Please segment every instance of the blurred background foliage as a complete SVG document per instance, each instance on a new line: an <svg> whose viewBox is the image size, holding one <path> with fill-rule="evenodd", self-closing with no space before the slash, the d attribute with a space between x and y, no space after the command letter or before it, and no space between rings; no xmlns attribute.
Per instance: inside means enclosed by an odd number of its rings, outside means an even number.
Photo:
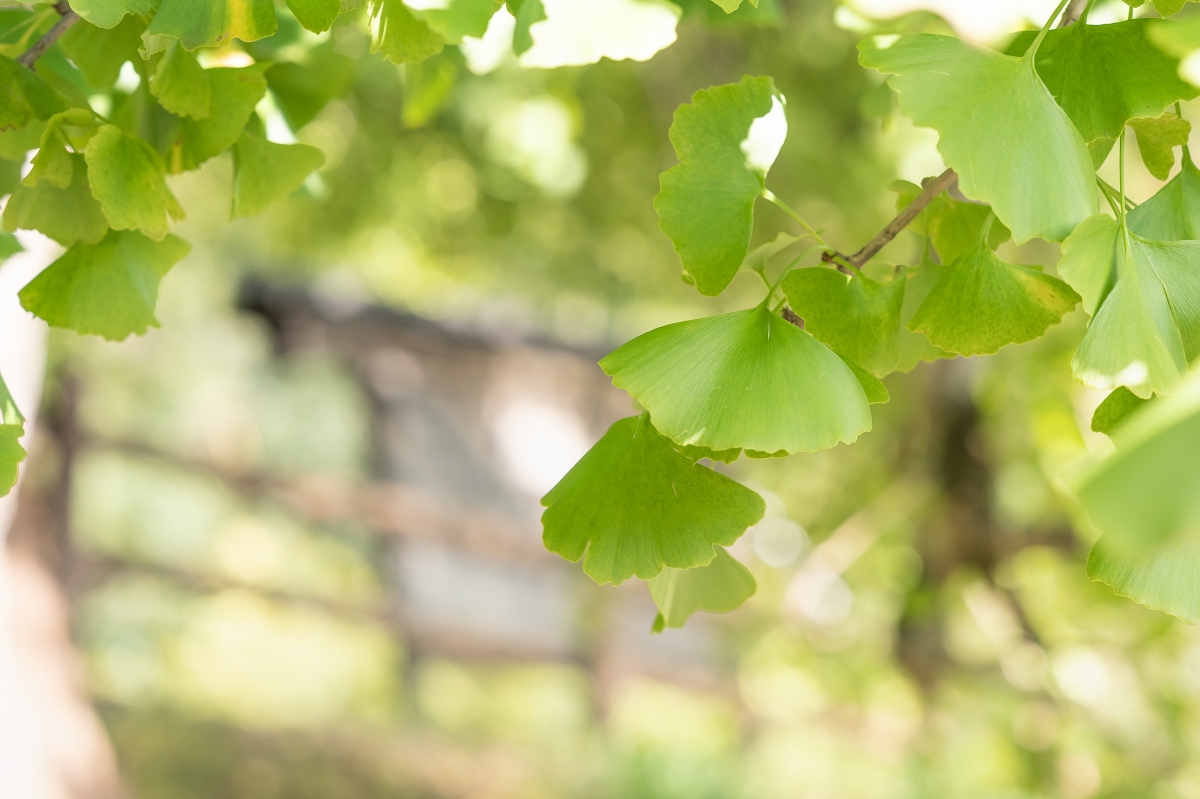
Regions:
<svg viewBox="0 0 1200 799"><path fill-rule="evenodd" d="M1101 395L1073 383L1068 366L1085 324L1078 310L1041 340L987 358L941 362L887 379L893 401L875 409L875 430L851 448L729 467L768 499L768 516L732 552L755 571L760 592L743 610L649 638L652 609L641 582L600 590L574 569L564 570L571 655L469 653L414 644L394 619L395 552L364 520L308 515L258 489L295 479L358 485L382 476L378 400L321 332L374 306L416 315L500 351L546 341L586 360L658 324L745 307L761 297L757 278L741 275L721 299L702 298L680 280L677 260L652 208L658 173L675 162L666 135L673 110L696 90L751 74L771 75L786 98L790 133L769 185L844 251L854 251L893 215L892 179L918 180L942 171L932 132L915 130L895 112L890 90L857 65L855 43L866 31L949 30L946 21L921 11L880 23L830 0L762 0L727 17L709 0L686 0L677 42L648 61L531 71L478 45L451 48L423 63L399 68L369 53L364 19L349 14L316 40L278 4L279 34L203 55L213 64L269 58L271 93L258 109L269 137L319 146L326 164L297 194L255 219L227 223L232 166L226 155L171 182L191 216L178 229L196 248L162 283L158 331L118 345L54 331L49 405L77 425L76 445L54 425L31 463L31 485L52 495L70 464L72 554L85 576L70 582L76 634L94 693L132 795L149 799L352 797L620 797L626 799L1012 797L1200 797L1200 637L1193 627L1120 598L1085 577L1083 563L1093 538L1065 485L1072 465L1110 445L1087 426ZM325 321L303 347L283 346L272 317L246 312L246 283L301 288ZM536 475L517 486L525 542L537 546ZM137 78L126 69L111 92L80 88L114 110L136 100ZM612 640L672 653L660 669L612 656ZM761 203L756 238L767 241L789 224L774 208ZM921 241L908 233L882 254L896 263L917 257ZM1053 262L1049 249L1005 247L1024 263ZM1140 172L1130 178L1130 194L1141 200L1159 184ZM505 447L501 434L477 442L480 452Z"/></svg>

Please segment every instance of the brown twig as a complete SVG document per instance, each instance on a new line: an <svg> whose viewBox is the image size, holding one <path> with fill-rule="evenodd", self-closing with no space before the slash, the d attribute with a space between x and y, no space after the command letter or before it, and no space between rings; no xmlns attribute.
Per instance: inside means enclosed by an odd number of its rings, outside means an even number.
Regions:
<svg viewBox="0 0 1200 799"><path fill-rule="evenodd" d="M937 197L957 180L957 175L952 169L948 169L936 178L925 181L923 191L907 206L873 239L856 253L847 259L850 264L856 267L860 267L876 254L903 230Z"/></svg>
<svg viewBox="0 0 1200 799"><path fill-rule="evenodd" d="M26 51L17 58L17 62L28 68L32 68L37 59L59 39L63 33L78 21L79 17L70 7L67 0L59 0L54 7L61 15L60 19L56 22L52 28L48 31Z"/></svg>
<svg viewBox="0 0 1200 799"><path fill-rule="evenodd" d="M1064 11L1060 19L1058 27L1066 27L1078 21L1082 15L1087 5L1088 0L1072 0Z"/></svg>

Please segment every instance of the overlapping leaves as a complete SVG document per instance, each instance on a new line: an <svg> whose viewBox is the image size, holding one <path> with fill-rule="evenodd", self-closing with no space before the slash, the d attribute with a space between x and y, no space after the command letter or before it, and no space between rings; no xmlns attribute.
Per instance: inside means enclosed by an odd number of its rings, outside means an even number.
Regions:
<svg viewBox="0 0 1200 799"><path fill-rule="evenodd" d="M664 569L662 573L648 581L648 587L659 611L653 625L653 631L660 632L667 627L675 628L682 627L689 617L698 611L721 613L735 610L756 592L757 584L749 570L721 548L717 546L715 558L706 565L689 569Z"/></svg>

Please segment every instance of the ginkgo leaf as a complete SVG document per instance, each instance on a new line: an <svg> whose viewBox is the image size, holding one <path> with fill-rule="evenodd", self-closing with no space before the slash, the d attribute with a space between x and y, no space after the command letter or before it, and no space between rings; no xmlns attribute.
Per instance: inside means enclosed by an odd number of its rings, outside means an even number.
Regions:
<svg viewBox="0 0 1200 799"><path fill-rule="evenodd" d="M409 0L406 4L414 16L428 24L429 28L444 39L447 43L459 44L464 36L482 37L496 8L495 0Z"/></svg>
<svg viewBox="0 0 1200 799"><path fill-rule="evenodd" d="M1130 231L1145 239L1159 241L1183 241L1200 239L1200 172L1185 151L1185 156L1182 160L1181 171L1151 198L1127 214L1127 223Z"/></svg>
<svg viewBox="0 0 1200 799"><path fill-rule="evenodd" d="M276 63L265 74L271 93L290 128L295 131L305 126L333 99L346 95L353 83L359 62L335 51L333 37L328 41L313 48L303 63Z"/></svg>
<svg viewBox="0 0 1200 799"><path fill-rule="evenodd" d="M250 216L258 213L277 200L290 194L301 186L308 175L324 163L324 156L318 148L302 144L279 144L270 142L245 130L233 148L234 158L233 217Z"/></svg>
<svg viewBox="0 0 1200 799"><path fill-rule="evenodd" d="M664 567L687 568L708 564L715 557L714 544L729 545L765 514L765 503L755 492L680 455L654 428L646 414L618 421L542 500L545 547L574 562L583 557L583 570L599 583L619 583L634 575L647 580L661 573Z"/></svg>
<svg viewBox="0 0 1200 799"><path fill-rule="evenodd" d="M1086 572L1091 580L1109 585L1117 595L1126 597L1149 608L1170 614L1193 624L1200 622L1200 540L1193 536L1165 542L1140 552L1129 552L1111 547L1107 540L1108 536L1102 536L1093 546L1087 561Z"/></svg>
<svg viewBox="0 0 1200 799"><path fill-rule="evenodd" d="M90 141L86 154L89 181L93 194L99 202L110 227L116 230L140 230L155 241L162 241L168 233L168 218L181 219L184 215L183 209L166 185L164 165L157 152L144 141L126 134L114 125L103 125Z"/></svg>
<svg viewBox="0 0 1200 799"><path fill-rule="evenodd" d="M943 264L950 263L974 247L984 226L992 215L990 207L983 204L960 201L943 192L931 202L910 227L915 232L927 234ZM893 181L888 188L897 192L897 213L908 206L922 191L921 187L907 181ZM988 246L994 250L1011 237L1011 232L997 220L993 220L988 236Z"/></svg>
<svg viewBox="0 0 1200 799"><path fill-rule="evenodd" d="M25 419L2 377L0 375L0 424L19 426L23 426Z"/></svg>
<svg viewBox="0 0 1200 799"><path fill-rule="evenodd" d="M182 119L178 152L172 165L172 171L190 171L233 145L241 135L255 108L266 92L267 84L263 74L270 64L261 63L241 68L212 68L206 70L211 92L211 111L205 119Z"/></svg>
<svg viewBox="0 0 1200 799"><path fill-rule="evenodd" d="M1093 415L1090 426L1092 431L1110 435L1134 412L1146 404L1149 400L1138 397L1127 388L1123 386L1112 391L1096 409Z"/></svg>
<svg viewBox="0 0 1200 799"><path fill-rule="evenodd" d="M77 244L43 271L18 293L22 306L51 325L71 329L82 334L95 334L111 340L121 340L132 334L143 335L147 328L160 326L154 314L159 282L171 267L189 252L190 244L170 234L158 243L136 232L113 230L100 243L91 245Z"/></svg>
<svg viewBox="0 0 1200 799"><path fill-rule="evenodd" d="M747 254L753 225L753 204L765 189L765 177L786 136L786 118L771 79L746 77L739 83L715 87L697 92L690 103L677 108L669 135L680 163L661 175L661 189L654 202L663 232L672 240L686 273L701 294L713 296L721 293L734 278Z"/></svg>
<svg viewBox="0 0 1200 799"><path fill-rule="evenodd" d="M945 267L926 258L918 266L906 268L905 289L900 318L901 326L899 341L899 353L895 370L901 372L911 371L918 363L954 358L955 355L933 345L923 333L916 332L910 329L910 323L924 301L938 281Z"/></svg>
<svg viewBox="0 0 1200 799"><path fill-rule="evenodd" d="M825 345L761 305L753 309L664 326L637 337L602 359L599 366L648 411L657 429L679 444L703 446L716 451L740 448L765 453L811 452L854 440L872 427L868 398L851 368Z"/></svg>
<svg viewBox="0 0 1200 799"><path fill-rule="evenodd" d="M165 50L172 39L177 39L188 51L200 47L216 47L228 44L233 39L251 42L274 34L278 27L273 0L162 0L153 19L143 36L147 56Z"/></svg>
<svg viewBox="0 0 1200 799"><path fill-rule="evenodd" d="M1102 25L1076 24L1048 31L1036 57L1037 73L1087 142L1102 138L1117 139L1129 119L1159 116L1174 102L1196 98L1198 91L1178 76L1178 61L1162 52L1147 37L1148 20L1136 19ZM1037 32L1028 32L1018 37L1008 51L1020 56L1034 40Z"/></svg>
<svg viewBox="0 0 1200 799"><path fill-rule="evenodd" d="M688 618L697 611L723 613L737 609L756 592L757 584L749 570L720 547L715 547L716 556L708 565L687 569L667 568L646 583L659 611L652 628L654 632L660 632L666 627L681 628Z"/></svg>
<svg viewBox="0 0 1200 799"><path fill-rule="evenodd" d="M314 33L321 33L329 29L342 10L341 0L287 0L287 6L300 24L308 30Z"/></svg>
<svg viewBox="0 0 1200 799"><path fill-rule="evenodd" d="M178 43L171 43L164 52L149 82L149 91L165 109L175 115L200 120L209 116L212 99L212 92L207 72L199 63L195 56Z"/></svg>
<svg viewBox="0 0 1200 799"><path fill-rule="evenodd" d="M18 481L20 464L25 458L27 453L19 442L23 432L23 426L10 424L0 424L0 497L7 495Z"/></svg>
<svg viewBox="0 0 1200 799"><path fill-rule="evenodd" d="M861 275L849 276L828 268L809 268L792 271L783 281L783 290L791 307L805 322L805 330L846 359L853 362L877 377L882 377L894 370L899 354L900 318L905 290L904 277L888 282L880 282Z"/></svg>
<svg viewBox="0 0 1200 799"><path fill-rule="evenodd" d="M508 10L515 20L513 39L513 52L517 55L523 54L533 46L533 41L530 29L533 24L548 19L541 0L505 0Z"/></svg>
<svg viewBox="0 0 1200 799"><path fill-rule="evenodd" d="M1174 164L1174 147L1187 145L1191 128L1191 123L1169 112L1156 119L1131 119L1128 124L1135 132L1139 151L1144 164L1152 175L1161 180L1166 180Z"/></svg>
<svg viewBox="0 0 1200 799"><path fill-rule="evenodd" d="M33 229L68 247L78 242L93 243L100 241L109 227L100 205L93 195L88 182L87 166L83 155L70 155L73 169L72 183L66 188L58 188L48 181L43 181L32 187L21 185L12 193L4 209L3 222L5 230Z"/></svg>
<svg viewBox="0 0 1200 799"><path fill-rule="evenodd" d="M741 5L743 0L711 0L726 13L730 14L737 10ZM744 0L756 8L758 7L758 0Z"/></svg>
<svg viewBox="0 0 1200 799"><path fill-rule="evenodd" d="M932 344L944 350L964 355L990 354L1009 344L1026 342L1041 336L1050 325L1055 324L1079 302L1079 296L1063 281L1043 274L1039 268L1011 264L999 259L981 239L973 248L946 268L910 322L910 329L924 334Z"/></svg>
<svg viewBox="0 0 1200 799"><path fill-rule="evenodd" d="M67 109L68 105L65 99L32 70L5 56L0 57L0 130L24 128L33 119L44 120Z"/></svg>
<svg viewBox="0 0 1200 799"><path fill-rule="evenodd" d="M1168 393L1180 381L1190 361L1200 352L1200 275L1194 267L1200 260L1200 241L1163 242L1147 240L1130 233L1127 247L1118 221L1099 214L1085 222L1063 245L1058 271L1083 298L1084 308L1093 318L1072 363L1075 376L1086 385L1106 390L1124 385L1140 397Z"/></svg>
<svg viewBox="0 0 1200 799"><path fill-rule="evenodd" d="M72 182L74 171L70 143L62 127L62 115L56 115L49 120L43 133L37 153L32 159L30 171L21 182L26 186L36 186L41 180L46 180L59 189L67 189Z"/></svg>
<svg viewBox="0 0 1200 799"><path fill-rule="evenodd" d="M1116 451L1080 474L1075 481L1076 491L1088 516L1105 535L1108 548L1124 554L1141 554L1161 542L1185 540L1200 535L1200 460L1195 456L1200 450L1200 376L1199 372L1192 375L1175 394L1157 399L1145 406L1113 432Z"/></svg>
<svg viewBox="0 0 1200 799"><path fill-rule="evenodd" d="M139 15L148 13L155 8L155 0L72 0L71 7L82 19L99 28L110 29L118 25L127 14Z"/></svg>
<svg viewBox="0 0 1200 799"><path fill-rule="evenodd" d="M961 192L969 198L988 202L1019 244L1035 237L1061 242L1081 221L1097 211L1093 166L1083 139L1037 75L1033 63L1034 47L1022 59L976 48L952 37L929 34L903 35L885 48L870 38L859 44L861 64L895 75L888 82L899 93L901 110L918 126L934 128L940 134L938 147L947 165L957 170Z"/></svg>
<svg viewBox="0 0 1200 799"><path fill-rule="evenodd" d="M430 28L427 22L416 18L401 0L370 0L369 7L372 31L371 53L381 53L386 58L396 64L415 63L441 52L445 45L445 40Z"/></svg>
<svg viewBox="0 0 1200 799"><path fill-rule="evenodd" d="M24 251L24 248L13 234L0 229L0 265L5 260L15 254Z"/></svg>
<svg viewBox="0 0 1200 799"><path fill-rule="evenodd" d="M142 43L141 36L147 24L138 16L130 15L122 18L114 28L106 29L82 20L67 30L59 40L58 45L79 69L88 83L96 89L105 90L111 89L117 80L123 64L140 58L138 51Z"/></svg>

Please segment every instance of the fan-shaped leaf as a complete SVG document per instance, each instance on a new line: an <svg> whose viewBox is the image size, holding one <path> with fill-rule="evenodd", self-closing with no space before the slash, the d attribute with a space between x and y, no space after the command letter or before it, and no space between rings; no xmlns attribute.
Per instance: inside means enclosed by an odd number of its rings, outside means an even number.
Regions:
<svg viewBox="0 0 1200 799"><path fill-rule="evenodd" d="M680 444L701 446L718 451L740 448L765 453L811 452L854 440L872 427L868 398L851 368L826 346L762 306L753 309L665 326L635 338L601 360L599 366L648 411L660 432Z"/></svg>
<svg viewBox="0 0 1200 799"><path fill-rule="evenodd" d="M1159 241L1180 241L1200 239L1200 172L1189 157L1184 156L1180 173L1159 190L1152 198L1127 214L1127 225L1132 232L1145 239Z"/></svg>
<svg viewBox="0 0 1200 799"><path fill-rule="evenodd" d="M935 128L939 134L939 149L948 165L958 172L961 191L970 198L988 202L1019 244L1036 236L1061 242L1081 220L1096 212L1096 195L1091 157L1082 138L1035 72L1031 52L1022 59L972 47L956 38L930 34L903 35L886 49L871 39L860 43L862 65L895 75L888 83L899 92L902 111L919 126Z"/></svg>
<svg viewBox="0 0 1200 799"><path fill-rule="evenodd" d="M620 582L634 575L646 580L654 577L666 567L687 568L707 564L715 558L713 544L730 545L765 513L765 503L757 494L720 474L693 463L678 453L644 415L619 420L542 500L545 547L575 562L583 557L583 570L599 583Z"/></svg>
<svg viewBox="0 0 1200 799"><path fill-rule="evenodd" d="M211 91L211 112L205 119L182 119L181 142L173 171L189 171L232 146L240 137L256 106L266 92L267 82L263 74L270 64L261 63L241 68L214 68L206 70Z"/></svg>
<svg viewBox="0 0 1200 799"><path fill-rule="evenodd" d="M140 17L131 15L123 18L110 30L82 20L67 30L59 40L58 45L83 74L87 82L96 89L105 90L111 89L117 80L122 64L140 58L138 51L142 44L141 36L147 24Z"/></svg>
<svg viewBox="0 0 1200 799"><path fill-rule="evenodd" d="M1010 264L1000 259L980 240L972 249L946 268L910 322L911 329L925 334L931 343L944 350L965 355L992 354L1007 344L1024 342L1040 337L1049 326L1056 323L1079 302L1079 296L1061 280L1045 275L1037 268Z"/></svg>
<svg viewBox="0 0 1200 799"><path fill-rule="evenodd" d="M669 135L680 163L661 175L661 189L654 202L662 229L673 242L687 275L702 294L713 296L727 288L747 255L753 223L753 203L763 192L766 173L774 160L786 134L786 120L771 79L744 77L740 83L715 87L697 92L690 103L677 108Z"/></svg>
<svg viewBox="0 0 1200 799"><path fill-rule="evenodd" d="M184 215L183 209L166 185L164 165L158 154L144 140L127 135L114 125L103 125L91 140L86 153L89 181L94 195L99 202L110 227L116 230L140 230L152 239L162 241L168 233L168 218L181 219Z"/></svg>
<svg viewBox="0 0 1200 799"><path fill-rule="evenodd" d="M54 326L71 329L83 334L95 334L111 340L121 340L132 334L143 335L147 328L160 326L154 315L158 287L161 277L190 250L190 244L170 234L158 243L134 231L110 231L102 242L92 245L77 244L42 272L19 292L22 307Z"/></svg>
<svg viewBox="0 0 1200 799"><path fill-rule="evenodd" d="M102 239L110 226L88 184L87 166L83 155L70 155L73 171L72 183L66 188L58 188L48 181L41 181L35 186L18 186L9 199L3 213L4 230L30 229L37 230L68 248L77 242L96 243Z"/></svg>
<svg viewBox="0 0 1200 799"><path fill-rule="evenodd" d="M234 172L233 217L255 215L272 203L290 194L301 186L308 175L324 163L324 157L320 149L302 144L289 145L273 143L245 131L234 147Z"/></svg>
<svg viewBox="0 0 1200 799"><path fill-rule="evenodd" d="M444 39L448 43L459 44L464 36L482 37L496 8L495 0L422 0L410 0L407 4L414 16L428 24L429 28Z"/></svg>
<svg viewBox="0 0 1200 799"><path fill-rule="evenodd" d="M82 19L95 26L104 29L111 29L118 25L126 15L131 14L137 15L149 13L155 6L154 0L72 0L71 7Z"/></svg>
<svg viewBox="0 0 1200 799"><path fill-rule="evenodd" d="M272 0L162 0L154 17L143 36L147 56L166 49L172 39L177 39L188 51L200 47L217 47L227 44L234 39L250 42L275 34L277 21Z"/></svg>
<svg viewBox="0 0 1200 799"><path fill-rule="evenodd" d="M1200 540L1193 536L1164 542L1140 552L1131 553L1111 546L1107 536L1102 536L1093 546L1087 561L1087 574L1091 580L1105 583L1113 588L1115 593L1152 609L1162 611L1194 624L1200 621Z"/></svg>
<svg viewBox="0 0 1200 799"><path fill-rule="evenodd" d="M653 626L653 632L661 632L665 627L680 628L692 614L698 611L722 613L737 609L756 592L757 584L749 570L720 547L715 547L715 558L708 565L687 569L667 568L646 583L659 611Z"/></svg>
<svg viewBox="0 0 1200 799"><path fill-rule="evenodd" d="M194 55L177 43L172 43L164 52L149 83L150 92L166 110L178 116L203 119L209 116L212 99L212 93L207 72L199 63Z"/></svg>
<svg viewBox="0 0 1200 799"><path fill-rule="evenodd" d="M320 33L330 28L333 22L342 11L342 5L341 0L287 0L287 5L292 13L304 28L315 33Z"/></svg>
<svg viewBox="0 0 1200 799"><path fill-rule="evenodd" d="M67 109L69 105L62 96L30 69L5 56L0 56L0 130L24 128L32 119L44 120Z"/></svg>
<svg viewBox="0 0 1200 799"><path fill-rule="evenodd" d="M386 58L396 64L419 62L442 51L446 41L429 27L427 22L416 18L400 0L370 0L369 8L373 33L371 47L371 53L380 53Z"/></svg>
<svg viewBox="0 0 1200 799"><path fill-rule="evenodd" d="M1072 363L1077 380L1095 388L1108 389L1124 385L1140 397L1168 393L1180 381L1191 359L1200 353L1200 272L1194 267L1200 260L1200 241L1152 242L1130 233L1127 246L1118 222L1102 214L1086 221L1064 244L1059 272L1079 293L1092 320Z"/></svg>
<svg viewBox="0 0 1200 799"><path fill-rule="evenodd" d="M1112 391L1096 409L1093 415L1090 427L1092 431L1110 435L1135 411L1142 407L1148 400L1138 397L1127 388L1122 386Z"/></svg>
<svg viewBox="0 0 1200 799"><path fill-rule="evenodd" d="M1166 180L1174 164L1173 147L1187 145L1191 129L1190 123L1174 114L1165 114L1155 119L1131 119L1128 124L1135 132L1140 154L1145 165L1151 174L1161 180Z"/></svg>

